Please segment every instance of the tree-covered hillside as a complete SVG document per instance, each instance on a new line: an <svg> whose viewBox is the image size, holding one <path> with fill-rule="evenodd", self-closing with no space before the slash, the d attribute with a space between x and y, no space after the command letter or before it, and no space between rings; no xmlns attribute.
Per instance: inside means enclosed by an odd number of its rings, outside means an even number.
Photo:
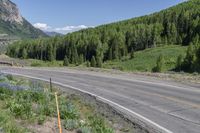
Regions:
<svg viewBox="0 0 200 133"><path fill-rule="evenodd" d="M95 66L100 67L104 61L116 59L117 60L129 54L134 55L134 51L143 50L147 48L155 47L163 45L175 44L180 45L189 45L195 38L199 38L198 36L200 33L200 0L190 0L170 8L150 15L136 18L115 23L104 25L94 28L83 30L69 34L63 37L56 37L48 39L27 40L25 41L17 42L9 47L7 51L7 54L13 57L24 58L31 58L51 61L54 60L66 60L70 63L75 64L80 64L85 61L91 62L91 65L95 67Z"/></svg>

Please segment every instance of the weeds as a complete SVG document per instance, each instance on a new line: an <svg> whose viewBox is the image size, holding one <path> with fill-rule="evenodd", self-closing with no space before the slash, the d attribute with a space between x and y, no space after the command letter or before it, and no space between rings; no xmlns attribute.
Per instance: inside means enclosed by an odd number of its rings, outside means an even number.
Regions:
<svg viewBox="0 0 200 133"><path fill-rule="evenodd" d="M0 84L0 103L4 103L0 107L0 132L13 133L20 133L29 131L25 128L27 123L29 124L33 123L37 123L39 125L43 125L49 117L50 118L57 117L56 107L55 102L54 92L50 92L47 88L46 90L44 84L39 83L35 81L31 81L28 85L27 82L22 80L17 80L13 77L9 75L5 77L0 77L0 79L4 79ZM67 97L62 94L58 96L60 112L61 117L63 126L67 130L73 131L77 130L77 132L86 133L113 133L113 130L107 127L104 119L96 116L92 117L88 117L82 118L80 109L75 105L82 106L80 101L77 104L78 99L76 98ZM15 82L15 84L11 84L10 81ZM21 122L26 123L26 124L21 124Z"/></svg>

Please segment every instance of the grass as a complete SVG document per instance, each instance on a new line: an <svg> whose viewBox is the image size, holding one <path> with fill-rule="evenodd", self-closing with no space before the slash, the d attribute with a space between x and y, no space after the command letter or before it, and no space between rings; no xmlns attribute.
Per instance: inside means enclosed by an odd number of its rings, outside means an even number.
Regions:
<svg viewBox="0 0 200 133"><path fill-rule="evenodd" d="M125 71L138 71L143 72L152 71L152 68L156 66L156 63L157 59L161 53L164 57L165 63L163 70L165 71L169 71L175 68L177 58L181 53L184 57L187 49L187 47L176 45L170 45L168 46L159 47L155 48L151 48L141 51L135 52L135 58L131 59L128 58L130 57L127 57L119 61L109 61L104 63L103 67L106 68L113 69L117 69Z"/></svg>
<svg viewBox="0 0 200 133"><path fill-rule="evenodd" d="M35 67L62 67L63 65L63 61L51 61L53 62L39 60L29 59L26 61L31 63L30 66Z"/></svg>
<svg viewBox="0 0 200 133"><path fill-rule="evenodd" d="M54 92L58 90L56 88L52 89L55 91L51 92L47 87L48 85L35 81L24 81L24 79L17 78L17 79L11 76L0 75L0 83L4 83L2 88L2 84L0 84L0 132L11 133L34 132L34 129L29 129L30 125L42 125L49 120L53 118L57 119L57 115L54 94ZM105 118L97 114L91 106L86 105L86 103L81 102L82 100L77 96L66 95L63 93L59 92L58 95L59 104L60 112L62 123L63 130L70 131L79 131L87 133L114 133L114 131L108 123ZM5 87L5 84L9 84L8 87Z"/></svg>

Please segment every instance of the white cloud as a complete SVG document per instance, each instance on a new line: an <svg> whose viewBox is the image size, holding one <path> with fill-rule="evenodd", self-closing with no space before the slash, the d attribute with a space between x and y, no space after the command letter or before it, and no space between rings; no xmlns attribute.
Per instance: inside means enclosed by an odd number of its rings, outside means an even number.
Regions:
<svg viewBox="0 0 200 133"><path fill-rule="evenodd" d="M43 30L47 31L45 30L51 29L51 27L44 23L37 23L33 24L33 26L39 29Z"/></svg>
<svg viewBox="0 0 200 133"><path fill-rule="evenodd" d="M33 25L33 26L44 31L51 31L58 32L64 34L76 31L83 29L90 28L94 27L92 26L81 25L73 26L68 26L70 25L63 27L59 28L61 27L56 28L55 26L55 28L48 25L49 24L43 23L36 23L34 24Z"/></svg>
<svg viewBox="0 0 200 133"><path fill-rule="evenodd" d="M76 31L77 30L89 28L89 26L81 25L77 25L79 26L67 26L60 28L55 28L56 31Z"/></svg>

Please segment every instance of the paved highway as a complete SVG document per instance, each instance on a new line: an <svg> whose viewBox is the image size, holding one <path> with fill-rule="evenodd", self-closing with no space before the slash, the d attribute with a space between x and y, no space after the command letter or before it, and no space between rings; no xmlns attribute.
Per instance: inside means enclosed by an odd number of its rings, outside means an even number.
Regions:
<svg viewBox="0 0 200 133"><path fill-rule="evenodd" d="M200 133L200 85L191 86L173 82L165 81L160 80L143 76L124 74L115 74L95 72L83 71L76 70L70 69L34 68L23 68L1 67L0 71L6 73L10 73L28 77L40 79L47 80L51 77L54 82L58 84L85 92L94 95L103 101L108 103L112 106L135 118L144 122L148 125L159 131L169 133Z"/></svg>

